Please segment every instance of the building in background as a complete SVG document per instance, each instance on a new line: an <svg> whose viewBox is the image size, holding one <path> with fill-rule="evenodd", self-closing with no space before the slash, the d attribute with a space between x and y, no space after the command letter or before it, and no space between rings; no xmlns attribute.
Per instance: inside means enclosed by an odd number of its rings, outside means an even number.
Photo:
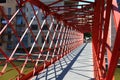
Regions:
<svg viewBox="0 0 120 80"><path fill-rule="evenodd" d="M23 33L26 28L25 24L26 25L21 12L19 11L15 18L12 20L11 24L8 25L6 29L2 34L0 37L1 37L0 40L0 45L2 46L0 46L4 52L8 53L8 55L12 52L10 51L14 51L13 50L16 46L18 42L17 38L16 38L15 34L12 33L14 33L11 27L13 27L17 32L19 37L21 37ZM10 20L13 15L16 11L17 9L18 11L18 6L15 0L6 0L6 2L4 3L0 3L0 5L1 5L3 9L7 19ZM7 23L7 21L3 15L0 20L1 27L4 27ZM28 43L27 45L28 39L26 34L25 37L23 40L23 42L26 48L28 47ZM20 45L17 51L21 50L22 46L21 48L21 45ZM24 12L25 12L25 8L24 5L22 9L23 11Z"/></svg>
<svg viewBox="0 0 120 80"><path fill-rule="evenodd" d="M40 26L38 26L38 21L37 23L36 17L33 21L32 20L34 16L34 13L30 3L26 3L22 8L23 13L20 12L20 10L12 22L12 27L14 27L15 28L17 32L19 37L21 37L28 26L29 23L32 21L32 23L31 26L30 24L31 30L32 30L34 35L37 36L37 34L40 28ZM13 31L9 25L7 29L7 31L6 29L2 35L3 36L0 40L0 47L2 47L5 52L9 54L10 53L11 53L16 46L18 42L17 38L16 37L13 33ZM19 8L15 0L6 0L6 3L0 3L1 6L2 4L5 13L10 20L11 17ZM23 42L25 47L26 47L26 49L30 50L31 47L34 41L33 36L31 35L29 30L28 30L24 37L22 41ZM51 22L50 24L51 20L49 16L47 18L48 24L45 23L43 28L42 30L45 35L48 33L48 29L49 29ZM35 51L33 52L37 52L38 51L37 47L39 44L40 48L44 42L45 41L43 36L41 35L39 35L38 42L38 45L36 45L35 46L33 50ZM38 16L40 22L42 23L45 18L43 14L40 11L38 7L34 6L33 6L36 12L37 10L38 12L37 16ZM58 5L57 6L67 5L65 6L74 5L71 1L63 1L59 3L54 5L54 6ZM25 52L22 46L20 44L16 52L17 53L25 53ZM1 16L1 20L0 24L2 25L1 27L6 25L7 21L2 17ZM56 0L42 0L45 4L49 4L53 2L54 1ZM49 36L46 42L49 44L50 44L51 40ZM25 16L26 18L28 22L28 24L27 24L24 18ZM61 13L65 13L62 11L58 12ZM50 47L46 45L45 45L46 48ZM56 25L56 23L55 21L53 25ZM52 28L51 32L51 34L53 30ZM24 13L25 15L24 17L23 15ZM77 2L76 4L78 4ZM73 13L74 15L74 12Z"/></svg>
<svg viewBox="0 0 120 80"><path fill-rule="evenodd" d="M11 33L13 33L10 27L10 25L8 25L6 30L4 31L0 37L1 37L0 40L0 46L5 52L9 54L9 51L10 53L13 48L13 41L14 43L13 38L13 34ZM10 19L12 15L16 10L16 2L13 0L8 0L4 3L0 3L0 7L1 5L4 11L4 13L5 13L7 18ZM5 16L4 18L2 13L1 12L1 17L0 22L1 26L0 24L1 29L2 31L2 29L7 23L6 18L5 20ZM13 27L15 27L15 18L12 22Z"/></svg>

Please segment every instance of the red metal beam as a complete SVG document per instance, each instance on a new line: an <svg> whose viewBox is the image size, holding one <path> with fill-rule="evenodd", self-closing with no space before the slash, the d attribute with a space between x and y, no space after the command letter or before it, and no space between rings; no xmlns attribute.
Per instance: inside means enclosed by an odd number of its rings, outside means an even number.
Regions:
<svg viewBox="0 0 120 80"><path fill-rule="evenodd" d="M104 31L103 35L103 39L102 43L103 41L102 46L101 59L100 63L101 67L102 67L104 59L105 51L105 45L106 47L105 43L107 42L108 31L109 27L110 15L112 7L112 0L108 0L107 3L106 11L105 18Z"/></svg>
<svg viewBox="0 0 120 80"><path fill-rule="evenodd" d="M116 29L117 27L117 31L115 40L114 47L112 52L112 56L110 62L108 70L108 74L107 75L106 80L112 80L115 72L115 70L117 66L120 54L120 41L119 43L120 37L120 16L118 16L118 18L115 17L118 15L120 15L120 14L114 7L118 8L117 7L117 5L116 0L113 1L113 7L114 5L113 9L114 19L115 23L114 21L115 25Z"/></svg>
<svg viewBox="0 0 120 80"><path fill-rule="evenodd" d="M14 76L16 77L17 76L17 79L24 80L28 79L39 73L41 71L49 66L54 63L61 58L66 55L74 49L78 47L83 41L83 33L87 32L91 32L91 24L87 24L90 22L84 21L86 20L92 20L92 18L91 18L84 17L86 16L90 16L95 14L92 13L94 12L90 10L93 5L93 2L78 0L70 0L73 2L78 2L82 1L83 2L90 3L89 6L85 5L82 6L81 10L80 12L79 8L73 8L73 6L71 7L65 8L65 6L63 6L65 9L65 10L60 9L60 11L65 11L66 10L70 13L71 11L75 11L71 14L73 15L71 19L71 15L65 16L66 15L65 13L61 14L59 14L59 10L55 11L50 7L48 6L51 6L60 2L64 0L58 0L47 5L41 1L39 0L20 0L20 4L17 0L16 1L18 4L19 8L18 12L20 11L22 14L22 16L24 19L27 27L24 33L26 34L27 32L33 37L34 41L34 43L32 43L32 47L28 51L27 49L22 42L22 41L25 36L25 35L22 35L22 37L18 37L19 35L12 24L10 23L12 22L7 23L11 26L14 36L15 35L18 40L18 43L10 55L10 57L0 49L0 50L2 53L3 57L7 58L6 59L5 61L8 65L8 63L12 64L14 70L15 68L18 72L18 75ZM34 34L30 27L32 25L30 24L33 19L30 22L28 21L26 16L22 10L23 6L27 3L29 3L31 4L32 10L31 10L34 14L34 18L36 18L36 22L38 23L39 29L37 35L34 35ZM22 47L25 51L25 55L24 56L20 56L16 58L14 58L15 53L16 55L16 50L18 49L19 45L20 43ZM37 15L33 5L37 6L41 11L40 13L44 15L45 18L42 24ZM29 72L26 74L24 74L25 67L26 67L28 63L28 59L30 59L31 65L33 65L33 67L30 72ZM20 58L24 58L24 61L22 65L20 65L21 68L19 69L17 65L13 64L14 59L15 60L22 59ZM41 34L42 38L43 36L44 42L42 45L42 49L40 45L39 47L38 41L37 41L40 34ZM39 56L35 59L32 59L32 58L35 52L32 53L33 48L35 48L35 44L38 50L37 55ZM46 24L48 29L47 31L48 31L46 35L45 34L42 29L42 28L44 24ZM57 33L57 45L53 43L54 39L55 33ZM40 67L38 64L39 59L40 60L43 59L43 63ZM83 21L81 22L80 23L78 19L77 21L78 16L80 18L84 18L86 19ZM50 38L50 44L47 43L47 40L49 36ZM50 17L50 25L49 22L46 18L46 17ZM48 48L46 50L44 46L47 44ZM4 73L4 71L7 66L5 64L3 71ZM50 57L52 54L52 58L48 59L49 55ZM42 53L47 52L47 55L46 55ZM13 17L14 19L16 15L13 15ZM83 12L83 14L77 14L80 13ZM51 30L52 27L55 30ZM2 34L4 31L4 30L0 33ZM55 28L58 26L59 29ZM83 17L80 16L83 15L85 16ZM7 19L6 19L7 21L9 20ZM53 20L56 19L56 21ZM73 22L68 22L71 21ZM6 28L8 27L3 27ZM50 46L52 45L53 47ZM54 49L54 54L53 52ZM53 55L55 54L56 56ZM18 14L17 12L16 14ZM74 17L75 19L73 19ZM64 27L63 25L64 23ZM72 29L72 33L71 31ZM82 35L82 39L81 37ZM4 16L5 18L5 15ZM71 20L72 19L74 20ZM71 36L73 37L70 37Z"/></svg>
<svg viewBox="0 0 120 80"><path fill-rule="evenodd" d="M100 22L101 17L100 14L104 12L101 12L100 8L101 10L101 1L100 0L96 0L94 8L95 8L94 13L94 22L93 20L94 24L92 28L92 37L93 51L93 55L94 59L93 57L94 61L94 76L96 80L100 80L102 77L101 71L99 63L99 57L98 59L99 53L97 52L99 40L98 39L99 32L99 28L102 24Z"/></svg>

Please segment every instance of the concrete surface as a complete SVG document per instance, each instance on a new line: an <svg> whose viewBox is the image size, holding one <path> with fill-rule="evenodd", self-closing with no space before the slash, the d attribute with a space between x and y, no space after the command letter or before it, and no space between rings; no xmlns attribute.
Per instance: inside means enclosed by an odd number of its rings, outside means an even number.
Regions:
<svg viewBox="0 0 120 80"><path fill-rule="evenodd" d="M89 44L84 44L73 51L69 54L67 55L63 58L58 61L54 64L52 65L48 68L42 71L40 74L33 77L32 80L93 80L93 67L92 54L92 50L91 43L87 43Z"/></svg>

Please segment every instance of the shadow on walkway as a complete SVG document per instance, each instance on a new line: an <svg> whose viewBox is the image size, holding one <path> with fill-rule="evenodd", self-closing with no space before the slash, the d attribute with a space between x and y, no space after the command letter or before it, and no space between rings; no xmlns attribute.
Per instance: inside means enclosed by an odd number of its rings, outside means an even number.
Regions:
<svg viewBox="0 0 120 80"><path fill-rule="evenodd" d="M75 62L78 58L84 49L86 47L87 43L82 46L84 47L79 48L76 52L76 50L71 52L71 53L67 55L61 59L51 66L38 75L37 74L36 78L32 79L35 80L63 80L65 76L69 71L74 73L76 72L71 71L74 69L72 67ZM83 77L91 78L91 77L81 74L78 75L80 75L85 76ZM91 65L87 64L90 66L93 66ZM87 65L86 67L88 67ZM89 69L88 71L90 71ZM79 73L75 73L77 74Z"/></svg>
<svg viewBox="0 0 120 80"><path fill-rule="evenodd" d="M83 51L87 44L86 43L77 55L73 58L73 59L68 65L62 72L56 79L57 80L63 80L63 79L67 73L71 68L74 63L80 55L82 51Z"/></svg>

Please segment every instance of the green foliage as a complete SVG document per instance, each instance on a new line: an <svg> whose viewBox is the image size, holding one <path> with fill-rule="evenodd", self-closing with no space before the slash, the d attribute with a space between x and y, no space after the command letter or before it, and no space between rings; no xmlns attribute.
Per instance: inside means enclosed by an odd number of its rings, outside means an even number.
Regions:
<svg viewBox="0 0 120 80"><path fill-rule="evenodd" d="M0 80L7 80L15 78L15 76L18 76L18 71L14 69L12 65L9 63L5 71L6 71L5 74L4 73L1 77L0 75ZM24 69L24 71L23 71L25 74L31 71L32 70L34 65L32 63L28 62ZM21 66L23 63L23 61L14 61L14 63L19 69L20 71L22 67ZM0 72L2 70L4 65L0 65Z"/></svg>
<svg viewBox="0 0 120 80"><path fill-rule="evenodd" d="M115 75L115 80L120 80L120 68L116 68Z"/></svg>

